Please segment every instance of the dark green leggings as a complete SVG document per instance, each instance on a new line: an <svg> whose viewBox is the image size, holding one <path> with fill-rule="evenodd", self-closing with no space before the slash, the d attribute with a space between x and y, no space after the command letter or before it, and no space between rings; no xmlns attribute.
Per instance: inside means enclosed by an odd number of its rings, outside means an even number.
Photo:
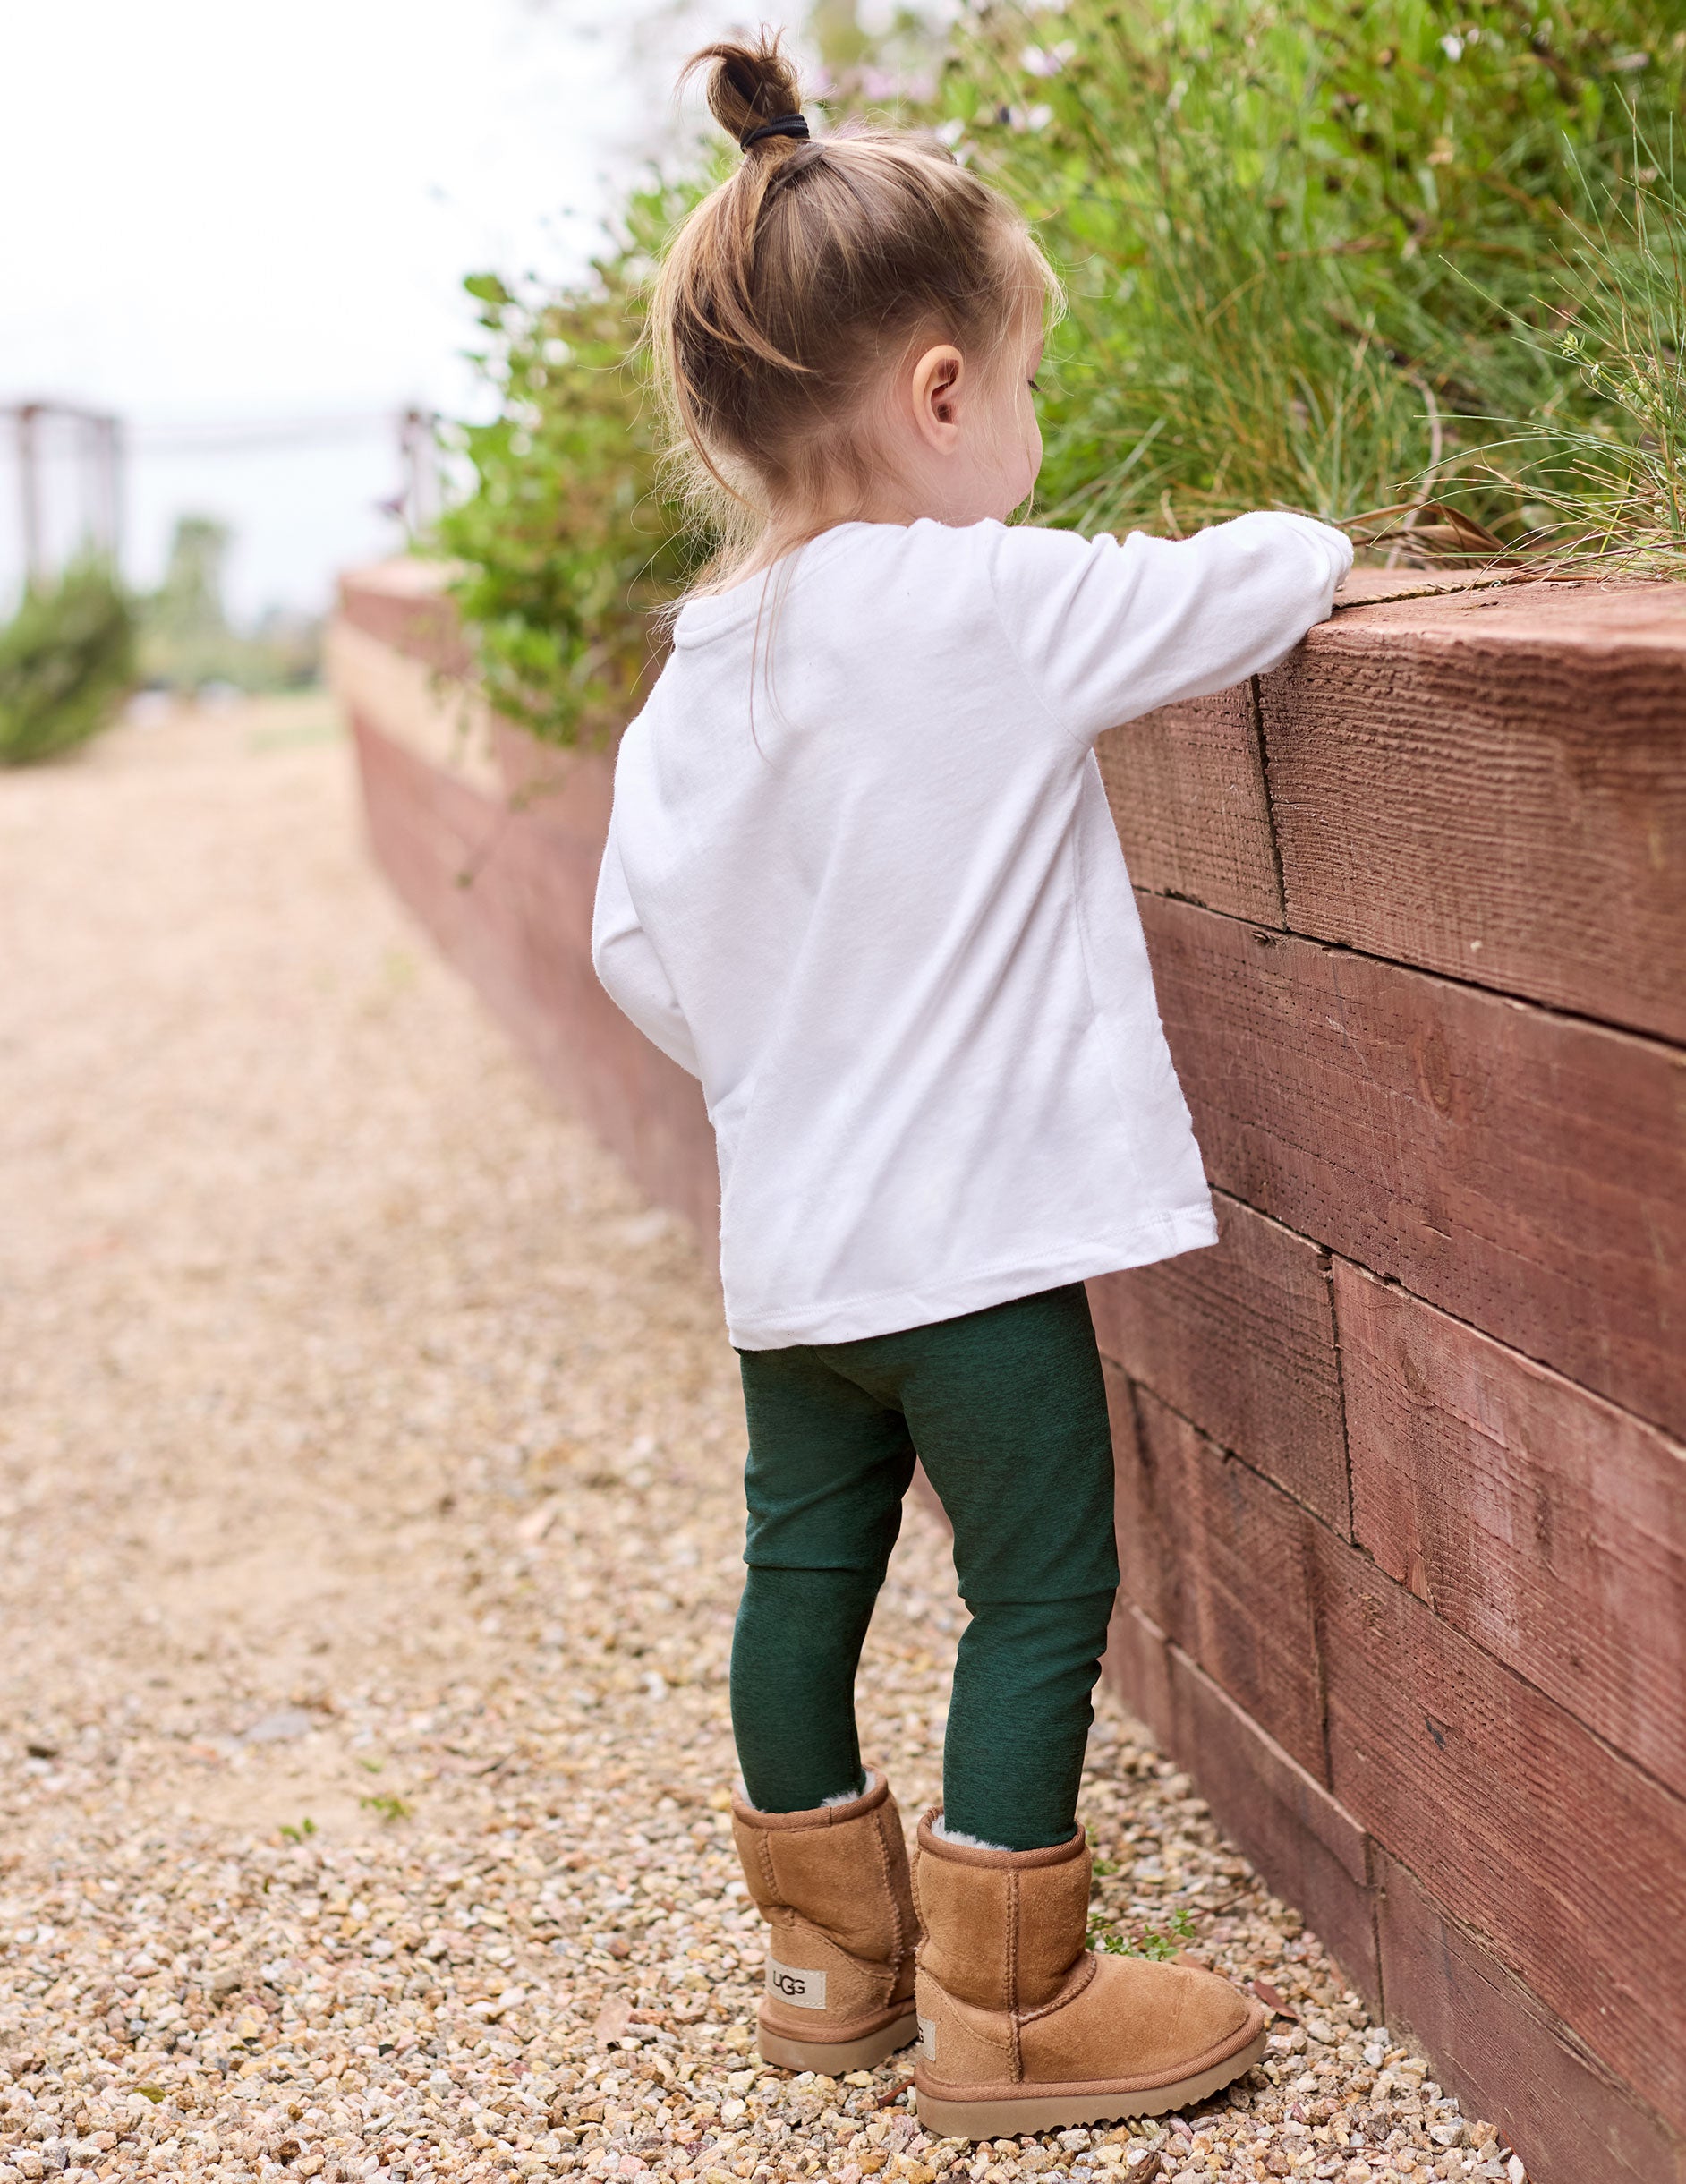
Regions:
<svg viewBox="0 0 1686 2184"><path fill-rule="evenodd" d="M1094 1686L1117 1584L1111 1441L1103 1379L1085 1289L1075 1284L920 1328L851 1342L740 1352L749 1429L747 1578L737 1622L731 1665L731 1713L749 1801L764 1811L802 1811L856 1790L863 1779L854 1709L854 1676L917 1455L952 1523L958 1589L973 1617L959 1643L944 1751L944 1813L949 1827L1012 1850L1052 1846L1070 1839Z"/></svg>

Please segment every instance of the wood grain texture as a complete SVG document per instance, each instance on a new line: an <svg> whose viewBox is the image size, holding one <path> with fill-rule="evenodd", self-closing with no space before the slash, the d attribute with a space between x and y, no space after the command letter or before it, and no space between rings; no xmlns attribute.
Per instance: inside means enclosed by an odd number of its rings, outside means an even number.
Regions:
<svg viewBox="0 0 1686 2184"><path fill-rule="evenodd" d="M1151 1461L1139 1424L1137 1390L1123 1370L1103 1357L1103 1365L1111 1432L1115 1482L1115 1533L1120 1574L1120 1600L1145 1615L1160 1632L1171 1631L1179 1609L1180 1580L1174 1532L1176 1511L1161 1507L1161 1493L1175 1482L1162 1482Z"/></svg>
<svg viewBox="0 0 1686 2184"><path fill-rule="evenodd" d="M1317 1247L1232 1198L1220 1192L1213 1198L1221 1238L1216 1247L1093 1281L1088 1288L1100 1347L1137 1380L1343 1532L1349 1526L1349 1496L1339 1370L1325 1256Z"/></svg>
<svg viewBox="0 0 1686 2184"><path fill-rule="evenodd" d="M1318 1778L1324 1777L1323 1706L1313 1607L1312 1561L1307 1535L1314 1520L1280 1489L1209 1441L1144 1389L1128 1394L1116 1368L1108 1367L1109 1397L1114 1420L1118 1537L1124 1591L1271 1735Z"/></svg>
<svg viewBox="0 0 1686 2184"><path fill-rule="evenodd" d="M1164 1024L1213 1182L1228 1192L1667 1428L1686 1428L1686 1054L1652 1042L1145 893L1139 898Z"/></svg>
<svg viewBox="0 0 1686 2184"><path fill-rule="evenodd" d="M1374 2009L1383 1992L1372 1883L1372 1847L1363 1830L1330 1794L1179 1648L1169 1648L1172 1753L1195 1779L1217 1822L1251 1860L1273 1892L1300 1908L1346 1976Z"/></svg>
<svg viewBox="0 0 1686 2184"><path fill-rule="evenodd" d="M530 1057L547 1084L593 1129L654 1200L683 1215L708 1243L718 1231L718 1178L712 1135L697 1083L649 1044L619 1012L596 979L590 960L590 919L602 839L596 822L599 786L587 768L578 774L578 808L560 791L547 802L542 818L488 797L394 743L366 720L354 722L370 848L397 893Z"/></svg>
<svg viewBox="0 0 1686 2184"><path fill-rule="evenodd" d="M1209 697L1164 708L1104 734L1095 746L1100 769L1131 876L1137 885L1273 925L1282 924L1282 899L1257 732L1254 688L1250 681Z"/></svg>
<svg viewBox="0 0 1686 2184"><path fill-rule="evenodd" d="M1668 1792L1324 1528L1315 1527L1333 1795L1356 1821L1413 1872L1446 1914L1480 1934L1495 1957L1673 2129L1686 2129L1686 1802Z"/></svg>
<svg viewBox="0 0 1686 2184"><path fill-rule="evenodd" d="M1372 1846L1355 1821L1142 1610L1121 1599L1113 1617L1103 1673L1126 1706L1152 1733L1160 1748L1190 1773L1222 1830L1241 1847L1274 1893L1301 1909L1349 1980L1373 2007L1379 2006L1381 1991L1372 1880Z"/></svg>
<svg viewBox="0 0 1686 2184"><path fill-rule="evenodd" d="M1174 1749L1175 1726L1171 1707L1168 1642L1162 1629L1121 1596L1110 1623L1108 1649L1103 1661L1103 1673L1123 1702L1149 1731L1162 1750L1169 1753Z"/></svg>
<svg viewBox="0 0 1686 2184"><path fill-rule="evenodd" d="M1652 595L1486 593L1343 616L1258 685L1289 926L1295 930L1666 1037L1686 1036L1686 585Z"/></svg>
<svg viewBox="0 0 1686 2184"><path fill-rule="evenodd" d="M1403 1292L1340 1260L1334 1267L1353 1469L1355 1536L1389 1574L1675 1790L1686 1795L1686 1450L1656 1429Z"/></svg>
<svg viewBox="0 0 1686 2184"><path fill-rule="evenodd" d="M1391 2029L1413 2033L1436 2061L1437 2076L1470 2112L1494 2120L1524 2160L1533 2184L1686 2184L1686 2145L1605 2070L1577 2038L1495 1961L1475 1936L1445 1916L1409 1869L1378 1850L1380 1947L1385 2015Z"/></svg>

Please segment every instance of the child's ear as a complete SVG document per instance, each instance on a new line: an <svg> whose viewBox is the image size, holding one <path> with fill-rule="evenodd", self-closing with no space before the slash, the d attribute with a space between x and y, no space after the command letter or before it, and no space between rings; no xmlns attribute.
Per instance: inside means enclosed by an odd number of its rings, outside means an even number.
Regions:
<svg viewBox="0 0 1686 2184"><path fill-rule="evenodd" d="M933 447L947 452L958 435L960 390L966 370L962 354L950 344L936 345L921 355L914 368L912 390L915 423L923 437Z"/></svg>

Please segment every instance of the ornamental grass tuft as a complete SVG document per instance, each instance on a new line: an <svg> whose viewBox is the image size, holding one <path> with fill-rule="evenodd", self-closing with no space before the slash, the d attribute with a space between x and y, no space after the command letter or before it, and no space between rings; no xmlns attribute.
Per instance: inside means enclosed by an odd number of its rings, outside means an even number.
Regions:
<svg viewBox="0 0 1686 2184"><path fill-rule="evenodd" d="M1143 527L1175 536L1251 507L1289 507L1348 525L1359 542L1396 561L1597 559L1642 570L1686 571L1682 291L1686 235L1676 144L1686 81L1686 34L1675 0L1085 0L1037 7L971 0L943 34L934 64L906 22L826 102L830 126L867 110L936 133L1026 209L1068 281L1071 303L1042 373L1046 455L1035 519L1086 532ZM493 704L551 741L606 740L637 705L661 654L661 609L708 557L663 484L658 428L638 350L649 277L662 240L709 180L651 180L584 282L551 294L475 277L498 418L460 432L476 479L438 540L464 567L458 594Z"/></svg>

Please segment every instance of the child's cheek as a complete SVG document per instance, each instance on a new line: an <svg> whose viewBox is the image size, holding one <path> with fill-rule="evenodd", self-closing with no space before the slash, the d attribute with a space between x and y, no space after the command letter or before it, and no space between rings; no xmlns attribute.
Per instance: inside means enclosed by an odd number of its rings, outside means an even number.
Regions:
<svg viewBox="0 0 1686 2184"><path fill-rule="evenodd" d="M1025 447L1026 468L1025 492L1028 492L1035 484L1042 465L1043 450L1043 440L1038 422L1033 414L1029 421Z"/></svg>

